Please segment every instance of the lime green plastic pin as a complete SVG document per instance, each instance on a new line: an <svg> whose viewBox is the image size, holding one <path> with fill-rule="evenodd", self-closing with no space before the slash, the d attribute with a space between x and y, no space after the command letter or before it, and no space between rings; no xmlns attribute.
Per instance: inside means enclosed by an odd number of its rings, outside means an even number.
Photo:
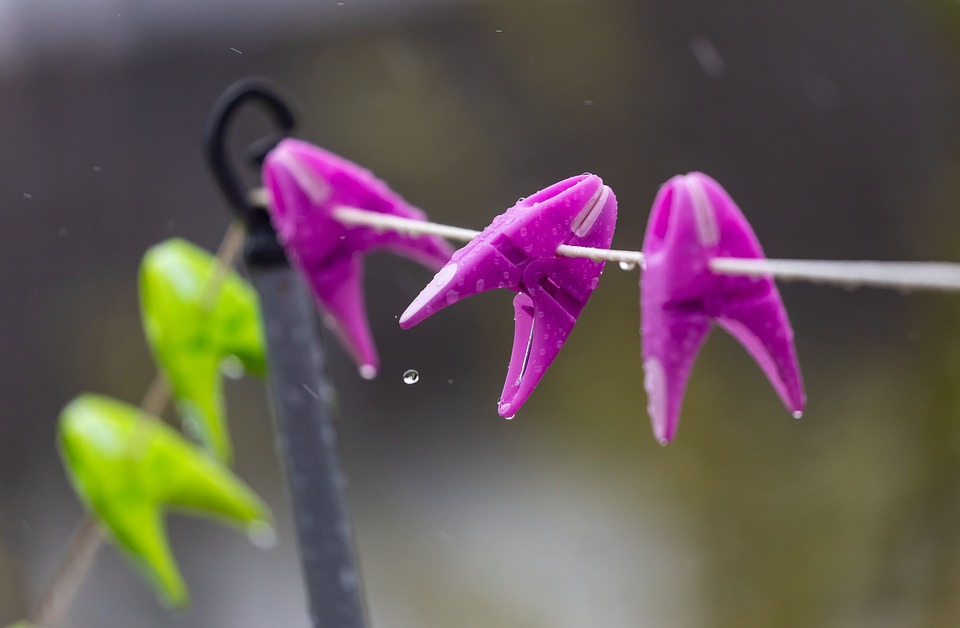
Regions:
<svg viewBox="0 0 960 628"><path fill-rule="evenodd" d="M232 455L224 412L220 366L228 359L235 359L248 373L262 374L265 367L265 355L259 304L255 293L248 283L230 270L214 293L207 287L216 270L217 260L205 251L181 239L171 239L149 249L143 259L140 271L141 313L146 336L156 361L170 384L174 399L188 431L221 461L230 462Z"/></svg>
<svg viewBox="0 0 960 628"><path fill-rule="evenodd" d="M85 394L72 401L60 414L59 445L69 477L81 499L96 515L115 541L153 584L163 600L171 606L182 607L189 603L189 594L169 547L163 516L166 509L182 509L198 515L209 516L245 529L253 540L273 538L268 509L245 484L228 469L160 421L141 415L137 408L104 396Z"/></svg>

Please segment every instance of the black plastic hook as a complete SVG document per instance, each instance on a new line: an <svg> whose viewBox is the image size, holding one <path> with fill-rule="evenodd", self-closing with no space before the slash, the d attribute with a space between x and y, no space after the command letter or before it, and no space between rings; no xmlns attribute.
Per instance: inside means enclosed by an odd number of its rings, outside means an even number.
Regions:
<svg viewBox="0 0 960 628"><path fill-rule="evenodd" d="M246 253L248 263L285 261L282 249L276 242L276 237L265 211L252 202L242 178L234 171L232 162L228 155L226 137L235 114L244 104L251 103L261 106L280 129L278 133L255 142L247 152L252 164L259 165L268 151L295 127L295 117L285 98L280 95L280 91L263 79L247 78L232 84L215 103L205 129L205 150L208 164L220 188L237 215L247 226L250 238Z"/></svg>

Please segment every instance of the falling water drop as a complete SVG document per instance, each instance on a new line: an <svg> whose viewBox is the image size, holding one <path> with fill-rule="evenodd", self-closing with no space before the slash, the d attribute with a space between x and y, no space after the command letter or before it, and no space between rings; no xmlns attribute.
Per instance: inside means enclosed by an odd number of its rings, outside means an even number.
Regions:
<svg viewBox="0 0 960 628"><path fill-rule="evenodd" d="M419 380L419 374L417 370L409 369L403 373L403 380L405 384L410 385L417 383Z"/></svg>

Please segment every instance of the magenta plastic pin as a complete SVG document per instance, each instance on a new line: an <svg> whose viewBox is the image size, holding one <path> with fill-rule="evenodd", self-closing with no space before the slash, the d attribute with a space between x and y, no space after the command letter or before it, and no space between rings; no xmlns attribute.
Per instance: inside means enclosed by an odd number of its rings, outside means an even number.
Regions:
<svg viewBox="0 0 960 628"><path fill-rule="evenodd" d="M648 408L656 438L664 445L674 437L687 382L694 360L714 321L737 339L758 363L787 408L798 418L806 404L803 384L793 342L793 332L776 285L770 277L738 277L715 274L708 268L712 258L765 258L755 234L735 203L715 180L699 172L673 177L660 190L654 202L644 241L645 266L641 281L642 340Z"/></svg>
<svg viewBox="0 0 960 628"><path fill-rule="evenodd" d="M425 220L425 213L410 205L369 171L349 161L311 144L293 139L284 139L270 152L263 163L263 179L269 192L269 209L274 227L291 260L307 278L328 326L334 331L358 366L360 375L368 379L376 375L379 364L366 311L362 285L363 254L380 247L421 263L435 271L449 260L453 250L444 240L434 236L415 236L363 226L346 226L334 218L333 211L339 207L352 207L408 219Z"/></svg>
<svg viewBox="0 0 960 628"><path fill-rule="evenodd" d="M561 349L599 280L605 263L557 256L557 247L564 244L608 249L613 237L617 214L617 204L615 194L595 175L585 174L561 181L519 202L494 220L480 235L457 252L399 318L401 327L410 328L436 312L467 297L496 288L505 288L518 293L514 300L515 332L512 355L498 409L500 416L512 417L525 402Z"/></svg>

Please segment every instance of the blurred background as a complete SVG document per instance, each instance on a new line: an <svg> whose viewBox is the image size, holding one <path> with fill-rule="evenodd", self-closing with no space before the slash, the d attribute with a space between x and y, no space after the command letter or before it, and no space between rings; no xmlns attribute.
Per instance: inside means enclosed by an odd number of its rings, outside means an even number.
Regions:
<svg viewBox="0 0 960 628"><path fill-rule="evenodd" d="M479 229L519 198L575 173L595 172L616 190L621 208L615 248L639 248L653 195L667 177L693 169L709 172L737 199L771 257L960 261L960 4L946 0L874 0L716 3L703 0L206 0L0 0L0 387L0 625L26 616L41 594L82 511L53 447L58 410L87 390L138 403L155 372L139 324L136 279L140 256L150 244L179 235L213 251L228 223L228 211L203 163L200 132L214 99L234 80L254 74L269 77L297 96L301 136L369 167L437 221ZM403 333L395 319L431 277L421 267L378 253L367 264L367 299L384 369L377 381L362 381L339 347L328 343L339 400L343 454L371 622L378 628L612 628L692 626L957 626L960 618L960 295L902 294L784 284L781 290L793 321L810 402L803 420L791 420L758 368L734 341L715 331L694 370L677 439L665 449L655 443L646 418L638 335L638 274L610 265L568 344L520 415L508 423L495 414L512 339L512 294L502 291L477 296ZM278 519L279 545L257 549L243 535L197 518L170 517L172 542L194 597L192 611L171 616L112 547L105 547L78 595L69 626L308 627L293 531L263 383L252 379L227 383L238 473L270 503ZM267 124L254 113L239 131L257 138ZM418 369L420 382L406 386L401 374Z"/></svg>

